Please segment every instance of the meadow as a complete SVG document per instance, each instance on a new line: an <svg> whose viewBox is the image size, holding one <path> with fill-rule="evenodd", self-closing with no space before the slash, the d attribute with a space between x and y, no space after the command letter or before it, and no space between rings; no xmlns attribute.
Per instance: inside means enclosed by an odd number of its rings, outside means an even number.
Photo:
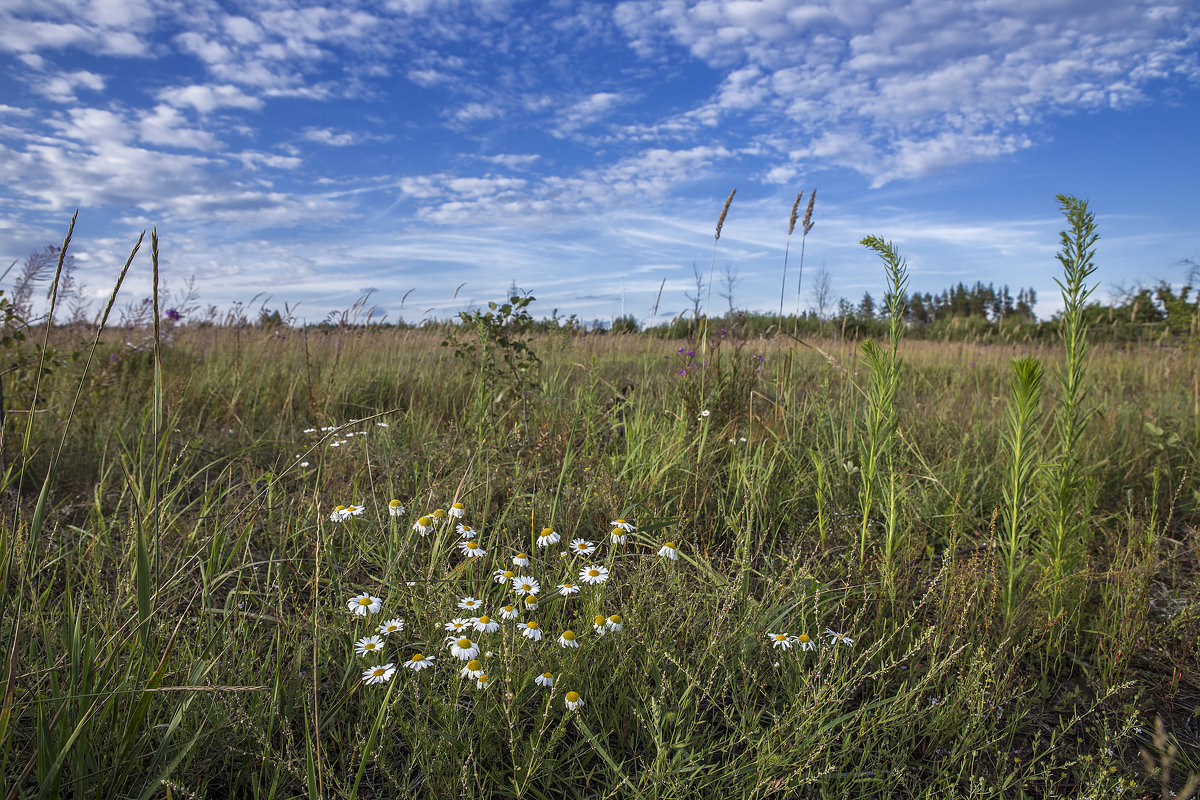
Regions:
<svg viewBox="0 0 1200 800"><path fill-rule="evenodd" d="M30 331L80 354L8 391L2 519L0 772L8 797L1034 798L1187 797L1200 770L1200 607L1197 592L1200 435L1200 357L1195 340L1148 348L1088 343L1085 338L1006 344L906 341L899 325L878 343L781 336L741 339L713 323L687 339L521 332L527 298L512 298L444 343L444 331L371 327L109 327L95 337L64 329ZM883 242L875 242L895 282L904 278Z"/></svg>

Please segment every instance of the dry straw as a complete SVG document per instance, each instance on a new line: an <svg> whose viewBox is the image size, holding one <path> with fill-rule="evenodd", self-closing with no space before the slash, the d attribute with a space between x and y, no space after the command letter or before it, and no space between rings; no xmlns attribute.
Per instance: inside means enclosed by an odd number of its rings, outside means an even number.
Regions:
<svg viewBox="0 0 1200 800"><path fill-rule="evenodd" d="M708 288L705 306L705 314L701 326L699 334L702 355L707 352L707 324L711 299L712 278L715 267L716 242L719 238L728 212L736 191L736 186L726 200L716 225L713 253L708 281Z"/></svg>

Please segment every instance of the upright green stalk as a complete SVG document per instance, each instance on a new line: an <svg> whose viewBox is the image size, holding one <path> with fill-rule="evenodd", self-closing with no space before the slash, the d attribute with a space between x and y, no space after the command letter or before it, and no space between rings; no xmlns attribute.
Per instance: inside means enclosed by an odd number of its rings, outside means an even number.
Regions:
<svg viewBox="0 0 1200 800"><path fill-rule="evenodd" d="M1007 413L1007 429L1002 435L1008 458L1004 487L1003 537L1001 547L1007 578L1003 600L1006 613L1010 618L1015 606L1017 587L1025 565L1021 557L1028 541L1029 533L1027 514L1031 499L1030 495L1037 463L1037 438L1043 371L1041 361L1029 356L1011 360L1010 397Z"/></svg>
<svg viewBox="0 0 1200 800"><path fill-rule="evenodd" d="M1060 329L1065 351L1064 362L1058 370L1059 395L1054 427L1057 440L1057 459L1050 471L1049 501L1045 553L1046 565L1053 577L1062 578L1078 566L1087 545L1085 527L1082 523L1084 470L1078 451L1087 416L1086 358L1087 349L1084 305L1097 285L1086 286L1086 282L1096 269L1093 260L1097 238L1094 214L1088 211L1088 204L1071 196L1057 195L1060 207L1070 226L1070 230L1061 232L1061 250L1057 257L1064 270L1064 279L1054 278L1062 291L1063 307Z"/></svg>
<svg viewBox="0 0 1200 800"><path fill-rule="evenodd" d="M862 517L858 558L861 565L865 559L870 514L878 492L884 490L886 534L883 553L885 566L890 564L899 545L898 506L900 490L895 462L895 443L897 423L895 404L901 361L898 355L898 345L903 332L906 305L907 267L892 243L875 236L868 236L861 240L861 244L876 252L885 263L888 282L886 305L890 320L887 351L869 339L862 344L862 351L872 372L864 428L864 436L860 443L860 474L862 486L860 494L860 510ZM881 466L886 459L886 476L882 474Z"/></svg>

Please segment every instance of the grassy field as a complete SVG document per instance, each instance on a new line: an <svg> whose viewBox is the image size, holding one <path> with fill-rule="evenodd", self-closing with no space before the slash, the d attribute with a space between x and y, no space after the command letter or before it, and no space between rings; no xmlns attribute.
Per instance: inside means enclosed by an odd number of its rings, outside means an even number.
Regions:
<svg viewBox="0 0 1200 800"><path fill-rule="evenodd" d="M1063 348L900 342L892 373L852 342L710 339L708 345L625 336L532 336L527 372L488 364L484 342L466 359L423 330L277 330L179 327L163 335L157 371L151 331L107 330L85 374L86 357L43 376L37 397L9 392L1 583L4 705L0 717L0 774L10 797L1097 797L1169 796L1200 770L1200 605L1197 600L1200 374L1195 347L1088 351L1076 436L1062 446ZM1011 359L1037 356L1045 370L1039 393L1012 384ZM536 608L528 608L504 570L539 581ZM622 544L612 539L619 518L635 525ZM546 528L561 539L540 547Z"/></svg>

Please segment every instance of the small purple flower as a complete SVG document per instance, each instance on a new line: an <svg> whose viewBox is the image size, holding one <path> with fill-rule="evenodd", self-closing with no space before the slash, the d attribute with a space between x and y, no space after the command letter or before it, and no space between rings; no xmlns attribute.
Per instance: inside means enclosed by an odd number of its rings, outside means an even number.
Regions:
<svg viewBox="0 0 1200 800"><path fill-rule="evenodd" d="M164 315L167 319L173 322L177 322L181 320L183 315L176 308L169 308L165 310Z"/></svg>
<svg viewBox="0 0 1200 800"><path fill-rule="evenodd" d="M687 372L688 371L684 368L680 368L678 371L678 375L682 376L686 376Z"/></svg>

